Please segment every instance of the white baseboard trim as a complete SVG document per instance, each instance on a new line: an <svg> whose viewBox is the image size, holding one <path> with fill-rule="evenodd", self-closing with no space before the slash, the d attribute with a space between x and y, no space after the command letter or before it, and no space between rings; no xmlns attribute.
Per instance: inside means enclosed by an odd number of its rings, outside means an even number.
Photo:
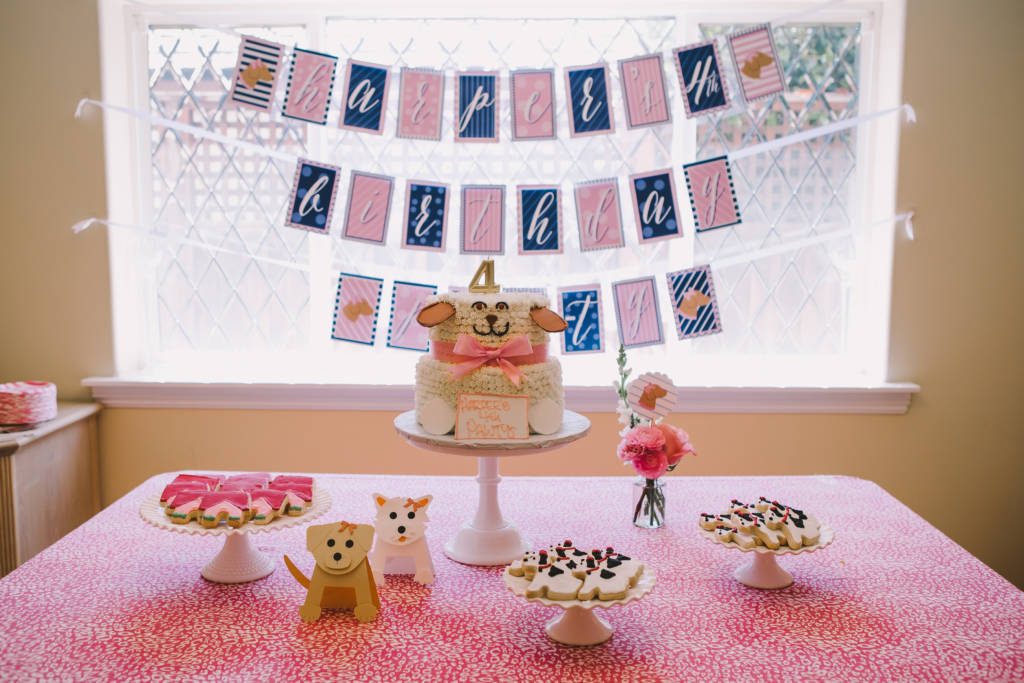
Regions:
<svg viewBox="0 0 1024 683"><path fill-rule="evenodd" d="M109 408L163 408L196 409L398 411L410 409L413 404L413 387L409 385L388 385L384 386L320 384L254 383L219 383L136 381L113 378L91 377L83 381L83 385L90 388L94 399ZM847 414L902 414L907 412L912 397L921 387L912 383L888 383L870 387L679 387L680 397L676 413ZM615 412L618 397L610 386L571 386L566 388L566 408L581 413Z"/></svg>

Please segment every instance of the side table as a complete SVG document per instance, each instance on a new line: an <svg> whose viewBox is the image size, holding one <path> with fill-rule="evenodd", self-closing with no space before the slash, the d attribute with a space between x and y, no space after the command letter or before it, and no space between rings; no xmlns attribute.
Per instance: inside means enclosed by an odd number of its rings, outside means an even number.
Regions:
<svg viewBox="0 0 1024 683"><path fill-rule="evenodd" d="M96 514L101 508L98 469L98 403L59 403L57 417L28 430L0 433L0 576L4 576Z"/></svg>

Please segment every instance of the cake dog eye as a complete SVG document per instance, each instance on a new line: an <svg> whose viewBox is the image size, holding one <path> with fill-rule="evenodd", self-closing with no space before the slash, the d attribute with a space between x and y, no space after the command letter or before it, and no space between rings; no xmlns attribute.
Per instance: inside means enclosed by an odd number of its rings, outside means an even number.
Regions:
<svg viewBox="0 0 1024 683"><path fill-rule="evenodd" d="M391 512L389 515L390 519L396 519L397 517L397 513L395 512Z"/></svg>
<svg viewBox="0 0 1024 683"><path fill-rule="evenodd" d="M495 307L498 310L507 310L509 305L505 302L498 302Z"/></svg>
<svg viewBox="0 0 1024 683"><path fill-rule="evenodd" d="M345 546L348 548L351 548L354 544L352 540L350 539L345 542Z"/></svg>
<svg viewBox="0 0 1024 683"><path fill-rule="evenodd" d="M335 544L335 540L333 539L328 539L327 543L326 543L328 547L333 547Z"/></svg>
<svg viewBox="0 0 1024 683"><path fill-rule="evenodd" d="M486 309L486 304L481 301L477 301L472 304L473 309L478 311L482 311Z"/></svg>
<svg viewBox="0 0 1024 683"><path fill-rule="evenodd" d="M414 519L415 517L415 512L410 511L407 516L408 516L409 519Z"/></svg>

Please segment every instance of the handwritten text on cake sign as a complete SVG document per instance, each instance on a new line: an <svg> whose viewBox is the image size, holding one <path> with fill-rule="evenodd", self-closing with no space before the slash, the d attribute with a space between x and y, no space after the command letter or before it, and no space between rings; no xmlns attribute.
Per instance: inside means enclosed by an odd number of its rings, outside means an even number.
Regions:
<svg viewBox="0 0 1024 683"><path fill-rule="evenodd" d="M527 417L528 401L527 396L459 393L455 439L460 440L497 440L524 439L530 436Z"/></svg>

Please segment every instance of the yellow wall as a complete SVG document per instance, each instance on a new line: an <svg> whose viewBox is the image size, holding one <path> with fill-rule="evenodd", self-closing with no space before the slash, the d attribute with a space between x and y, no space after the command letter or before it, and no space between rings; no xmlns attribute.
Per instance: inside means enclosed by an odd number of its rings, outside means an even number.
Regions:
<svg viewBox="0 0 1024 683"><path fill-rule="evenodd" d="M999 509L1011 514L1024 489L1021 351L1024 347L1024 316L1015 298L1024 288L1020 161L1005 155L1024 151L1017 115L1024 109L1018 75L1024 72L1024 55L1017 36L1024 17L1024 5L1017 0L968 3L955 0L909 0L904 97L916 107L920 123L903 131L898 206L916 209L917 241L896 243L890 379L920 382L923 389L905 416L693 415L673 419L692 433L701 453L673 475L843 473L874 480L1019 586L1024 586L1024 571L1014 546L1024 542L1022 526L990 516ZM102 151L98 125L75 124L70 115L79 95L100 95L95 9L86 2L17 0L0 4L1 52L9 81L4 93L0 197L0 321L0 380L41 377L57 380L64 398L84 398L80 378L111 373L112 361L106 243L102 229L73 238L66 227L84 215L103 215ZM473 462L414 450L392 435L391 414L288 411L116 410L101 414L102 492L108 503L151 474L176 468L254 468L346 472L473 473ZM505 461L503 474L622 474L613 452L616 440L613 414L594 415L594 434L579 444L551 454ZM31 112L20 102L28 93L35 99Z"/></svg>

